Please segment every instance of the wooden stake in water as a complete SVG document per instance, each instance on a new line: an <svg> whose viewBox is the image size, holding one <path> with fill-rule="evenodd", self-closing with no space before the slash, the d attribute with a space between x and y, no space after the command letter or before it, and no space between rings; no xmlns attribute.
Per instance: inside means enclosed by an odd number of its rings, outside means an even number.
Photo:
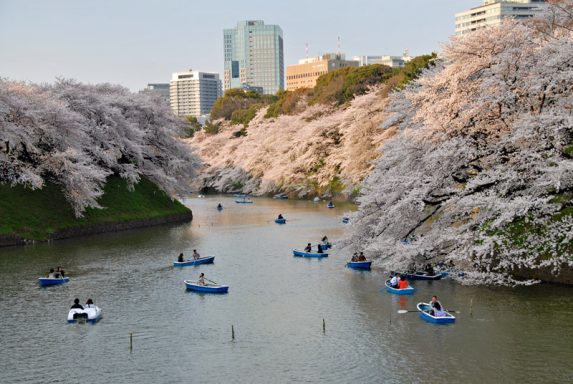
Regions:
<svg viewBox="0 0 573 384"><path fill-rule="evenodd" d="M470 316L473 316L473 296L470 300Z"/></svg>
<svg viewBox="0 0 573 384"><path fill-rule="evenodd" d="M232 340L235 340L235 336L234 327L232 324L231 328L232 334Z"/></svg>
<svg viewBox="0 0 573 384"><path fill-rule="evenodd" d="M133 333L130 333L130 339L129 350L131 354L132 352L132 345Z"/></svg>
<svg viewBox="0 0 573 384"><path fill-rule="evenodd" d="M325 320L323 317L323 334L325 334Z"/></svg>

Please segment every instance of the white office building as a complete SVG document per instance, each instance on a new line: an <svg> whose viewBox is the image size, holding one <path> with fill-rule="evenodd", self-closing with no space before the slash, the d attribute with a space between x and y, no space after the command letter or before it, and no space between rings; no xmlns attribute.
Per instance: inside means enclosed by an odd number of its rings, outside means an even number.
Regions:
<svg viewBox="0 0 573 384"><path fill-rule="evenodd" d="M201 116L209 114L213 105L218 97L222 96L222 85L218 74L212 73L206 73L197 71L189 70L190 71L173 73L170 85L170 103L172 111L179 116Z"/></svg>
<svg viewBox="0 0 573 384"><path fill-rule="evenodd" d="M239 21L236 28L224 30L224 89L252 87L261 88L265 94L274 94L281 89L285 89L284 78L283 34L279 25L265 25L262 20Z"/></svg>
<svg viewBox="0 0 573 384"><path fill-rule="evenodd" d="M167 103L168 104L170 104L170 84L168 83L148 83L146 87L142 90L141 89L140 93L145 93L156 94L162 97Z"/></svg>
<svg viewBox="0 0 573 384"><path fill-rule="evenodd" d="M360 67L361 66L376 64L380 64L385 65L391 67L404 67L405 63L411 60L411 57L407 56L390 56L353 56L353 60L358 62Z"/></svg>
<svg viewBox="0 0 573 384"><path fill-rule="evenodd" d="M455 14L455 21L456 35L463 35L484 27L499 25L504 18L509 17L513 17L519 19L526 19L534 16L542 12L545 5L545 0L484 0L482 5L463 12Z"/></svg>

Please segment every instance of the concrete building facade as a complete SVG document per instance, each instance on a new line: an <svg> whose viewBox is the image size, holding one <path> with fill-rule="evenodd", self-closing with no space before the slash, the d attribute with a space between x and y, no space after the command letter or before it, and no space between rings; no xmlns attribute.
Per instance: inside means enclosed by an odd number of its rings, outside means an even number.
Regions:
<svg viewBox="0 0 573 384"><path fill-rule="evenodd" d="M456 35L463 35L481 28L492 26L499 25L504 18L509 17L513 17L519 19L526 19L534 16L542 12L545 5L546 0L484 0L482 5L463 12L455 14L455 23Z"/></svg>
<svg viewBox="0 0 573 384"><path fill-rule="evenodd" d="M241 88L245 85L252 87L262 87L264 94L274 94L284 88L284 67L283 36L282 29L277 25L265 25L263 20L240 21L235 28L224 30L224 89Z"/></svg>
<svg viewBox="0 0 573 384"><path fill-rule="evenodd" d="M167 103L169 106L170 102L170 84L168 83L148 83L146 87L141 91L139 92L144 93L153 93L157 94L163 98Z"/></svg>
<svg viewBox="0 0 573 384"><path fill-rule="evenodd" d="M222 91L221 82L218 74L212 73L206 73L197 71L189 70L190 71L173 73L170 85L170 103L172 111L179 116L201 116L209 114L213 105L218 97L222 96Z"/></svg>
<svg viewBox="0 0 573 384"><path fill-rule="evenodd" d="M406 63L412 59L410 56L353 56L353 60L357 61L359 64L359 66L363 66L367 65L378 64L386 65L390 67L404 67L405 63Z"/></svg>
<svg viewBox="0 0 573 384"><path fill-rule="evenodd" d="M288 65L286 69L286 76L287 90L295 90L301 88L313 88L316 84L317 79L322 75L339 68L346 67L358 67L358 61L345 60L345 54L339 54L329 53L318 57L308 58L299 60L299 64Z"/></svg>

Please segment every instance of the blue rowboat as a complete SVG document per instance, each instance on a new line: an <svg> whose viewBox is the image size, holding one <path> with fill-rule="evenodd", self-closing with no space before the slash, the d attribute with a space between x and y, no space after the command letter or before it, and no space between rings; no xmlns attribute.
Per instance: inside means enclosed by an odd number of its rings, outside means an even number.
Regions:
<svg viewBox="0 0 573 384"><path fill-rule="evenodd" d="M196 265L213 263L214 261L215 256L206 256L208 257L203 257L196 259L187 260L182 262L174 261L172 266L179 267Z"/></svg>
<svg viewBox="0 0 573 384"><path fill-rule="evenodd" d="M250 200L235 200L236 203L241 204L251 204L254 202Z"/></svg>
<svg viewBox="0 0 573 384"><path fill-rule="evenodd" d="M304 257L317 258L328 257L328 253L316 253L293 250L293 255L296 257Z"/></svg>
<svg viewBox="0 0 573 384"><path fill-rule="evenodd" d="M282 218L284 219L275 219L275 223L280 224L286 224L286 219Z"/></svg>
<svg viewBox="0 0 573 384"><path fill-rule="evenodd" d="M343 217L342 219L342 223L347 224L348 224L350 219L347 217Z"/></svg>
<svg viewBox="0 0 573 384"><path fill-rule="evenodd" d="M444 276L440 273L433 275L429 275L425 272L414 272L416 273L409 274L405 274L405 277L410 280L439 280L443 278Z"/></svg>
<svg viewBox="0 0 573 384"><path fill-rule="evenodd" d="M335 208L335 205L331 203L329 203L328 205L327 203L327 208L332 208L330 209Z"/></svg>
<svg viewBox="0 0 573 384"><path fill-rule="evenodd" d="M288 199L288 195L284 194L277 194L272 197L273 199L284 200Z"/></svg>
<svg viewBox="0 0 573 384"><path fill-rule="evenodd" d="M69 282L69 277L59 278L46 278L42 277L38 279L40 287L41 286L46 286L63 284Z"/></svg>
<svg viewBox="0 0 573 384"><path fill-rule="evenodd" d="M235 194L232 196L239 198L245 198L249 196L246 194Z"/></svg>
<svg viewBox="0 0 573 384"><path fill-rule="evenodd" d="M99 307L95 306L90 308L78 309L75 308L70 310L68 315L67 322L71 324L78 323L89 323L94 324L98 322L103 317L102 311Z"/></svg>
<svg viewBox="0 0 573 384"><path fill-rule="evenodd" d="M370 270L372 261L362 261L352 262L352 261L347 263L347 267L349 268L356 269Z"/></svg>
<svg viewBox="0 0 573 384"><path fill-rule="evenodd" d="M324 243L319 244L323 250L324 250L328 249L332 247L332 244L328 242Z"/></svg>
<svg viewBox="0 0 573 384"><path fill-rule="evenodd" d="M418 303L417 306L418 311L420 311L420 317L424 320L433 323L441 324L454 323L456 319L456 317L446 311L446 315L441 317L437 317L430 314L431 306L427 303Z"/></svg>
<svg viewBox="0 0 573 384"><path fill-rule="evenodd" d="M415 288L411 286L407 288L401 289L394 288L390 286L390 280L386 280L385 285L386 291L387 291L394 294L403 295L413 294L415 290Z"/></svg>
<svg viewBox="0 0 573 384"><path fill-rule="evenodd" d="M217 285L215 284L201 285L194 281L186 280L184 282L188 290L199 292L208 293L228 293L229 286L224 285Z"/></svg>

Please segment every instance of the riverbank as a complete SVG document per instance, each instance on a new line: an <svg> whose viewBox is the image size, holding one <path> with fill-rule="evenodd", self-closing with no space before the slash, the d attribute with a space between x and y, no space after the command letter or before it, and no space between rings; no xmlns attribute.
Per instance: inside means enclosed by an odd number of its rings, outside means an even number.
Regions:
<svg viewBox="0 0 573 384"><path fill-rule="evenodd" d="M34 191L20 186L11 187L6 185L0 185L0 246L24 244L31 241L46 241L106 232L111 232L168 223L191 221L193 216L191 211L177 200L173 200L149 180L143 179L136 185L133 191L129 191L126 182L118 177L109 177L105 186L104 193L99 202L103 209L88 208L83 218L76 218L73 210L58 186L48 182L43 189Z"/></svg>

